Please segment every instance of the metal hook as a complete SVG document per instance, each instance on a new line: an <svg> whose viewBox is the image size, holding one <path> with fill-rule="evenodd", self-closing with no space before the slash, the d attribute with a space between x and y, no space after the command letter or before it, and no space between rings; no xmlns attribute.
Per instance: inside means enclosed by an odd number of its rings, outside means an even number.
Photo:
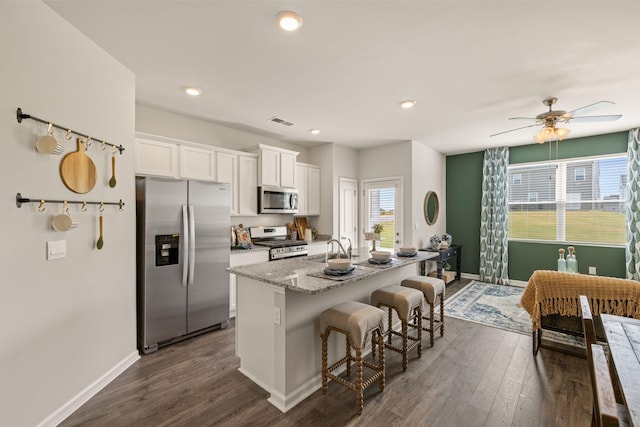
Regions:
<svg viewBox="0 0 640 427"><path fill-rule="evenodd" d="M46 208L44 207L45 201L46 200L42 199L41 198L40 203L37 209L40 213L41 212L45 211Z"/></svg>
<svg viewBox="0 0 640 427"><path fill-rule="evenodd" d="M63 209L62 207L63 212L68 213L69 210L67 206L67 200L63 200Z"/></svg>
<svg viewBox="0 0 640 427"><path fill-rule="evenodd" d="M102 212L104 211L104 202L100 202L100 204L99 211Z"/></svg>
<svg viewBox="0 0 640 427"><path fill-rule="evenodd" d="M114 144L112 147L112 154L115 155L117 148Z"/></svg>
<svg viewBox="0 0 640 427"><path fill-rule="evenodd" d="M82 212L86 212L87 210L87 203L88 202L84 201L83 200L81 210Z"/></svg>
<svg viewBox="0 0 640 427"><path fill-rule="evenodd" d="M119 203L119 211L122 212L123 210L123 208L124 204L122 200L120 200Z"/></svg>
<svg viewBox="0 0 640 427"><path fill-rule="evenodd" d="M68 129L66 133L65 138L66 140L70 140L71 139L71 135L72 131L71 129Z"/></svg>
<svg viewBox="0 0 640 427"><path fill-rule="evenodd" d="M106 145L106 141L102 141L101 146L101 150L105 150L106 146L105 143Z"/></svg>
<svg viewBox="0 0 640 427"><path fill-rule="evenodd" d="M49 121L48 126L47 133L50 135L54 134L53 133L52 126L54 125L50 122Z"/></svg>

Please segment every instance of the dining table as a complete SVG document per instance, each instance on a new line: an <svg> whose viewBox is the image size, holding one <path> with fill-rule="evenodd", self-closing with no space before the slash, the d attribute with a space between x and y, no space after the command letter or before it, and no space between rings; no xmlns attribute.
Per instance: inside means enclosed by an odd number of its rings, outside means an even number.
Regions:
<svg viewBox="0 0 640 427"><path fill-rule="evenodd" d="M609 348L619 388L629 413L630 425L636 427L640 427L640 319L605 314L601 314L601 318Z"/></svg>

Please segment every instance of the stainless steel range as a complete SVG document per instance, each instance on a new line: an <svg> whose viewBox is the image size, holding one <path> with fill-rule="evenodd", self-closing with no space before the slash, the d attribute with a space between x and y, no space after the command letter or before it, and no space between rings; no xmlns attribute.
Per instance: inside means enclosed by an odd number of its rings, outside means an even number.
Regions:
<svg viewBox="0 0 640 427"><path fill-rule="evenodd" d="M260 245L270 247L269 254L269 261L293 257L304 256L308 255L307 243L303 241L287 239L287 230L286 226L277 226L273 227L252 227L249 229L253 245Z"/></svg>

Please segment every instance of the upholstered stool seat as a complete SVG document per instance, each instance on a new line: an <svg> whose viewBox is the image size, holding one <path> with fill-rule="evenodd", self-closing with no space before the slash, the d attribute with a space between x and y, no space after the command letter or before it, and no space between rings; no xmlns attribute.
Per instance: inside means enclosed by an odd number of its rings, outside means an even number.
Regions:
<svg viewBox="0 0 640 427"><path fill-rule="evenodd" d="M429 306L429 317L423 316L423 319L429 320L429 328L422 328L430 333L430 345L434 346L434 338L435 328L440 327L440 336L444 336L444 311L445 285L444 281L440 279L428 276L413 276L402 280L401 286L407 287L419 290L423 293L425 301ZM439 320L435 319L434 306L439 302L440 308Z"/></svg>
<svg viewBox="0 0 640 427"><path fill-rule="evenodd" d="M328 379L339 383L352 390L356 393L356 402L358 406L358 414L362 414L363 406L363 390L379 379L379 388L383 392L385 384L384 348L383 335L384 311L370 305L354 301L350 301L331 307L320 314L320 326L322 346L322 389L325 394L328 389ZM331 330L346 335L346 356L329 366L327 359L327 341ZM372 353L375 359L375 348L378 348L379 356L377 364L362 360L362 353L366 346L369 334L371 334ZM351 375L351 361L355 361L356 374L353 383L331 373L345 363L347 376ZM366 380L363 380L363 366L374 371ZM355 352L355 358L351 353L352 348Z"/></svg>
<svg viewBox="0 0 640 427"><path fill-rule="evenodd" d="M397 285L392 285L374 291L371 295L371 305L378 307L386 307L388 314L388 322L387 329L384 333L387 337L388 341L385 345L386 348L402 354L402 363L403 371L407 370L408 358L407 352L417 347L418 358L422 355L422 331L421 322L422 316L423 296L422 292L408 287L404 287ZM392 315L394 309L401 322L401 333L392 329ZM392 345L392 335L397 335L402 337L402 348ZM408 332L409 320L412 320L412 325L417 331L417 336L411 336ZM407 343L412 340L411 346Z"/></svg>

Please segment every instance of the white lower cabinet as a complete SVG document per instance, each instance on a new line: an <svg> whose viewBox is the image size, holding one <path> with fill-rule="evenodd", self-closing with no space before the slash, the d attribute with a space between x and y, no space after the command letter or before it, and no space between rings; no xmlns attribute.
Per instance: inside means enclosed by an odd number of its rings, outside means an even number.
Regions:
<svg viewBox="0 0 640 427"><path fill-rule="evenodd" d="M231 253L230 258L230 267L235 267L247 265L257 264L265 262L269 262L269 254L268 250L250 250L248 251ZM229 282L230 286L230 298L229 305L230 317L236 317L236 297L237 293L236 284L236 274L229 273L230 278Z"/></svg>

